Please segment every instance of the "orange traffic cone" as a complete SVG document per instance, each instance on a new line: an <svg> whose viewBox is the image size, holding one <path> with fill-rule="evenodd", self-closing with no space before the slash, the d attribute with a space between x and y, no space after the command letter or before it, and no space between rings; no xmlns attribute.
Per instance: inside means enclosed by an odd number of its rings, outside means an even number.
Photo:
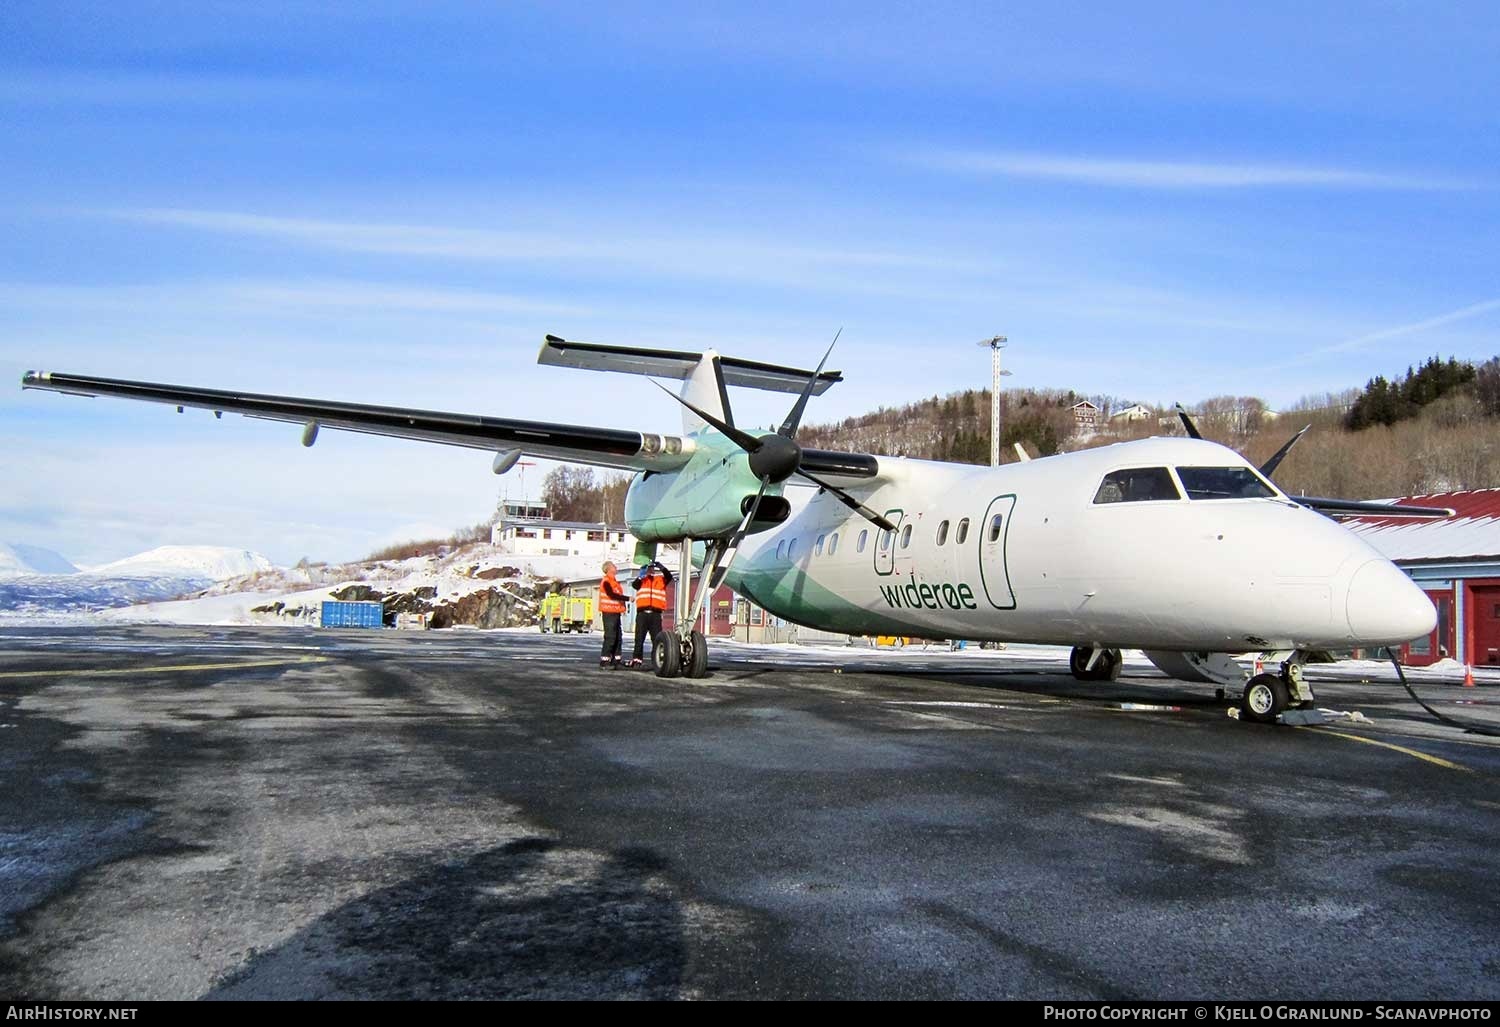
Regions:
<svg viewBox="0 0 1500 1027"><path fill-rule="evenodd" d="M1463 683L1463 687L1471 688L1476 686L1473 677L1471 665L1466 665L1466 671Z"/></svg>

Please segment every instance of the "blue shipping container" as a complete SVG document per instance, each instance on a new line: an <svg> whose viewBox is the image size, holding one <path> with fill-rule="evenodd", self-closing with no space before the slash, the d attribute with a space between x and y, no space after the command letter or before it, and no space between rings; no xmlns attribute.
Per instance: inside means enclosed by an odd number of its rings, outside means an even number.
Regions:
<svg viewBox="0 0 1500 1027"><path fill-rule="evenodd" d="M324 601L321 605L321 618L320 623L322 627L379 628L383 626L383 605L379 602Z"/></svg>

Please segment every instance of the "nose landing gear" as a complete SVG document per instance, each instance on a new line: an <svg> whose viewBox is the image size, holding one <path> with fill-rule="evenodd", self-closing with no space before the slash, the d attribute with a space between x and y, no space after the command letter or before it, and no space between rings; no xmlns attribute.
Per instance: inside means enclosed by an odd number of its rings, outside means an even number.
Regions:
<svg viewBox="0 0 1500 1027"><path fill-rule="evenodd" d="M1261 665L1271 664L1280 659L1279 671L1258 673L1246 682L1242 696L1240 708L1243 719L1258 723L1269 724L1276 723L1279 715L1293 707L1311 707L1315 696L1303 677L1302 666L1309 654L1301 650L1264 654L1260 661Z"/></svg>

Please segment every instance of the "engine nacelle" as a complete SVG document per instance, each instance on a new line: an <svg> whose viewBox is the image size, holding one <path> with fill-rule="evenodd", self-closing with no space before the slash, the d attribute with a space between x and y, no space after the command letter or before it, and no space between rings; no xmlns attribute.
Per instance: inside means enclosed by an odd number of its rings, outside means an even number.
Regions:
<svg viewBox="0 0 1500 1027"><path fill-rule="evenodd" d="M736 449L712 449L706 446L699 449L681 470L669 472L642 472L632 480L625 499L625 519L632 533L643 542L676 542L686 538L713 538L728 535L738 527L760 487L760 481L750 472L745 454ZM786 518L789 509L778 485L768 489L753 528L768 528Z"/></svg>

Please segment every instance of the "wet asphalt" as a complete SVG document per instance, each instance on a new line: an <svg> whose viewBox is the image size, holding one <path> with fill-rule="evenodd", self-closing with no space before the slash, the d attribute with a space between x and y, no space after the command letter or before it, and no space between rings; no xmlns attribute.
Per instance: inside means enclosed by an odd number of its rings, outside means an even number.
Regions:
<svg viewBox="0 0 1500 1027"><path fill-rule="evenodd" d="M1073 682L1059 652L886 652L719 645L703 682L597 669L595 639L516 632L371 633L239 628L0 629L0 996L33 999L270 998L1500 998L1500 746L1431 721L1390 682L1319 680L1320 703L1370 719L1315 728L1259 727L1232 720L1208 687L1172 682L1141 665L1109 685ZM1458 715L1500 721L1500 688L1425 684L1423 697Z"/></svg>

